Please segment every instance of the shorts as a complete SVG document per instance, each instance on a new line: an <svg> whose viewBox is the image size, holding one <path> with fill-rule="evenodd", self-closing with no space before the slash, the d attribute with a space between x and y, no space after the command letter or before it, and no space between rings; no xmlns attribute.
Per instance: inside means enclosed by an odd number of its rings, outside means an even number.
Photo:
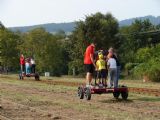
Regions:
<svg viewBox="0 0 160 120"><path fill-rule="evenodd" d="M95 72L94 71L94 65L92 64L85 64L85 71L91 73Z"/></svg>
<svg viewBox="0 0 160 120"><path fill-rule="evenodd" d="M102 78L106 78L107 76L107 71L105 69L101 69L103 70L98 71L98 78L101 79Z"/></svg>

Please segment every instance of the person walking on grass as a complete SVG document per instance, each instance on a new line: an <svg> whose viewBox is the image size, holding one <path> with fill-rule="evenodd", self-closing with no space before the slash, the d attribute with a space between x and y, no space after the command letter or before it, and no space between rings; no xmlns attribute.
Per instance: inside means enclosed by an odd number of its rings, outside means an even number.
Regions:
<svg viewBox="0 0 160 120"><path fill-rule="evenodd" d="M91 87L92 77L93 77L93 73L96 67L94 60L94 55L93 57L95 49L95 44L93 41L86 49L84 56L84 63L86 74L86 79L85 84L86 82L86 87Z"/></svg>

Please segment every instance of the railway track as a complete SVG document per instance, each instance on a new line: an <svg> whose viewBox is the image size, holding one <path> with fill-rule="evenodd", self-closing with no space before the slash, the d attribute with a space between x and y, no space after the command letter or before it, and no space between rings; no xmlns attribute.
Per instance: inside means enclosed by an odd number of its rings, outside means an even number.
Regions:
<svg viewBox="0 0 160 120"><path fill-rule="evenodd" d="M131 92L141 94L146 94L155 96L159 97L160 95L160 89L154 89L144 88L140 88L130 87L129 90Z"/></svg>
<svg viewBox="0 0 160 120"><path fill-rule="evenodd" d="M131 87L127 88L130 90L128 91L133 93L140 94L145 94L155 96L160 97L160 89L156 89L144 88ZM42 81L28 80L31 81L43 83L55 85L61 85L70 86L77 87L81 85L83 84L79 82L62 81L60 81L56 80L58 81L54 80L55 81L51 80L40 80ZM23 79L26 81L29 81L25 79Z"/></svg>
<svg viewBox="0 0 160 120"><path fill-rule="evenodd" d="M145 94L159 97L160 95L160 89L156 89L144 88L130 87L128 88L129 92L140 94ZM44 80L42 81L38 81L40 82L49 84L58 85L73 86L78 86L82 84L82 83L71 82L59 81Z"/></svg>

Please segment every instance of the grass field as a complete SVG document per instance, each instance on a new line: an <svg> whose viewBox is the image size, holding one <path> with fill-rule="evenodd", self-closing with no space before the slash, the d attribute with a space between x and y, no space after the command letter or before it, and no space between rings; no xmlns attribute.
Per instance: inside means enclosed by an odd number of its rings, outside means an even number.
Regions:
<svg viewBox="0 0 160 120"><path fill-rule="evenodd" d="M38 81L34 81L34 78L27 78L24 80L18 80L18 75L0 75L0 87L1 103L2 107L0 109L0 119L17 120L52 120L56 119L69 120L160 120L160 97L149 95L144 94L129 93L129 97L127 101L120 99L117 100L113 98L113 95L111 94L92 95L92 100L88 101L84 99L82 100L77 97L77 86L72 86L60 84L51 84L47 83ZM160 89L160 83L144 83L141 81L135 80L137 81L129 80L120 80L120 83L132 87L151 88ZM51 81L57 81L79 83L83 82L83 78L75 78L64 76L66 77L47 77L49 78L41 77L42 81L48 80Z"/></svg>

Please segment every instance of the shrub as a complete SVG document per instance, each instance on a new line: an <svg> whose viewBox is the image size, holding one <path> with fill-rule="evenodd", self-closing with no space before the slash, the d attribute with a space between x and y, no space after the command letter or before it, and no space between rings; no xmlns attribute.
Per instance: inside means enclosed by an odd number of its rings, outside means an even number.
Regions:
<svg viewBox="0 0 160 120"><path fill-rule="evenodd" d="M135 76L145 77L143 76L148 77L149 80L156 82L160 82L160 66L159 62L160 64L160 59L154 58L151 59L147 62L139 64L135 69L134 67L134 76Z"/></svg>

